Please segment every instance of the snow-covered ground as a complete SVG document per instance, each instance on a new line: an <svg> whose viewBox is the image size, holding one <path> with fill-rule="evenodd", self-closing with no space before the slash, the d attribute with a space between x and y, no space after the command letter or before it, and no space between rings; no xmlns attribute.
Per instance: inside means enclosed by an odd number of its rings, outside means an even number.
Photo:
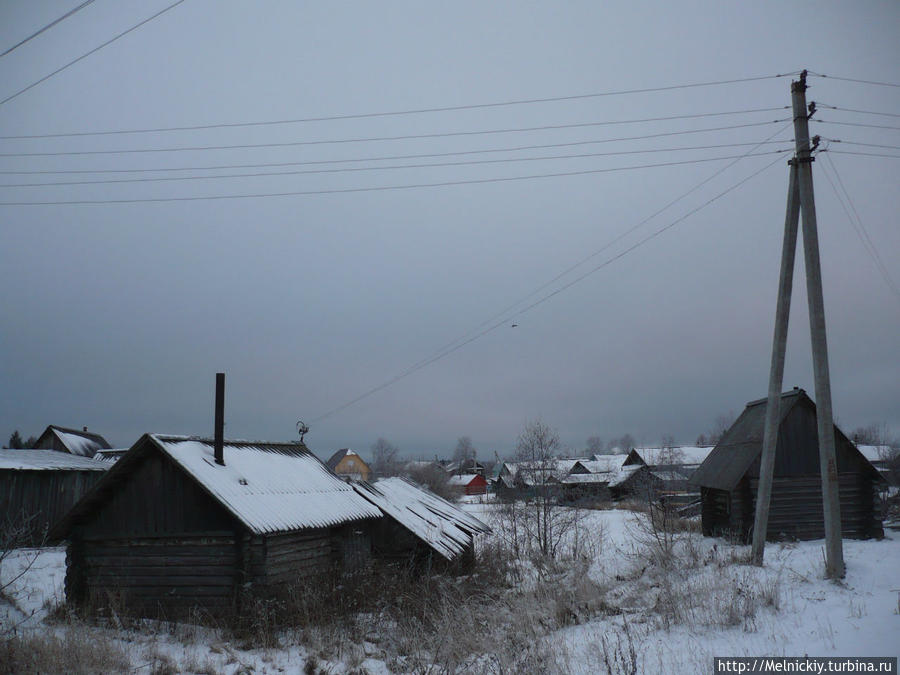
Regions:
<svg viewBox="0 0 900 675"><path fill-rule="evenodd" d="M711 673L713 656L761 655L810 656L897 656L900 652L900 534L890 531L882 541L844 541L847 576L840 584L823 579L823 541L768 545L764 568L745 564L747 548L685 532L676 545L678 564L665 568L648 563L636 514L625 510L583 511L582 534L593 533L585 569L594 587L602 589L606 609L583 621L551 632L545 638L558 672L607 673L607 663L626 665L632 648L638 673ZM104 629L76 623L42 621L64 598L65 551L59 547L40 550L24 549L13 552L0 566L0 585L15 605L0 600L0 638L14 625L19 635L62 635L77 629L120 650L133 667L162 672L253 673L297 672L314 662L316 672L391 672L377 644L364 640L353 650L340 654L314 653L286 634L277 648L252 648L218 630L193 626ZM489 522L496 517L498 506L490 503L467 503L464 509Z"/></svg>

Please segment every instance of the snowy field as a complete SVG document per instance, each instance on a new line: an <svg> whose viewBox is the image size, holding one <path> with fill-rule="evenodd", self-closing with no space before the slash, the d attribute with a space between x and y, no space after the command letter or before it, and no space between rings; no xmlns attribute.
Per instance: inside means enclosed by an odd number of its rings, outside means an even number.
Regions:
<svg viewBox="0 0 900 675"><path fill-rule="evenodd" d="M553 626L542 637L549 660L546 669L566 673L626 672L632 662L640 673L712 673L712 656L897 656L900 652L900 534L890 531L882 541L844 541L847 577L838 584L823 579L823 541L768 545L764 568L746 565L747 549L685 531L675 537L673 561L660 565L649 558L646 535L633 512L623 510L581 511L578 534L583 538L580 560L571 560L573 605L586 610L563 627ZM7 640L13 628L18 636L43 638L60 644L89 643L114 653L109 672L128 669L138 672L255 673L305 672L346 673L381 673L403 671L402 662L383 653L381 636L370 634L353 648L336 654L313 648L297 634L281 634L278 647L258 648L230 637L225 631L188 625L149 624L139 628L102 628L64 619L44 621L64 600L65 552L60 548L16 550L3 561L0 577L7 598L0 601L3 640ZM497 524L498 505L469 503L464 508L485 520ZM461 672L495 672L487 655L474 655ZM518 581L523 587L537 582L527 574ZM582 604L578 593L591 594Z"/></svg>

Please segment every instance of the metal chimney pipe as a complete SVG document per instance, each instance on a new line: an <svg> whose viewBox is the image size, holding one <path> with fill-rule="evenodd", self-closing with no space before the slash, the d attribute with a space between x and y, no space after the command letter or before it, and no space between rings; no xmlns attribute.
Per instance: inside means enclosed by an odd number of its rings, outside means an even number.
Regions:
<svg viewBox="0 0 900 675"><path fill-rule="evenodd" d="M215 462L220 465L225 466L224 455L224 405L225 373L216 373L215 413L214 452Z"/></svg>

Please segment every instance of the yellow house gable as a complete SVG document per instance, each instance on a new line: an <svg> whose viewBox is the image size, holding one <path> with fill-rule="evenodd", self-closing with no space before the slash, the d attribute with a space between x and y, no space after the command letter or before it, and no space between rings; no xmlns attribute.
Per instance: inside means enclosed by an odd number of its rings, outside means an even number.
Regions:
<svg viewBox="0 0 900 675"><path fill-rule="evenodd" d="M353 454L349 454L342 457L334 469L335 474L350 476L363 480L368 481L370 477L371 471L368 466L359 455Z"/></svg>

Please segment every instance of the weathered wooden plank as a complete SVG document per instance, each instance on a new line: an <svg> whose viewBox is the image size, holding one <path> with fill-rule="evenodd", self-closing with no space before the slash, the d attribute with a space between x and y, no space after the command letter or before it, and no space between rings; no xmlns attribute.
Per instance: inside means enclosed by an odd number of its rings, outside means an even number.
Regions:
<svg viewBox="0 0 900 675"><path fill-rule="evenodd" d="M163 555L141 556L111 555L92 555L91 565L101 564L109 566L118 566L134 568L141 567L169 566L180 567L188 566L193 567L234 567L233 559L223 556L206 556L202 555L188 556L171 556Z"/></svg>
<svg viewBox="0 0 900 675"><path fill-rule="evenodd" d="M234 576L190 575L173 575L161 576L143 575L128 575L98 574L93 577L91 583L96 586L107 585L112 588L127 588L143 586L166 587L184 587L191 588L205 586L213 586L230 589L233 585Z"/></svg>
<svg viewBox="0 0 900 675"><path fill-rule="evenodd" d="M112 588L105 585L96 585L88 583L89 593L93 593L97 597L104 597L105 594L120 595L124 597L151 596L163 598L172 598L176 597L183 598L203 597L205 603L205 598L214 596L231 598L232 594L231 587L214 586L184 587L168 587L151 584L147 585L131 585Z"/></svg>

